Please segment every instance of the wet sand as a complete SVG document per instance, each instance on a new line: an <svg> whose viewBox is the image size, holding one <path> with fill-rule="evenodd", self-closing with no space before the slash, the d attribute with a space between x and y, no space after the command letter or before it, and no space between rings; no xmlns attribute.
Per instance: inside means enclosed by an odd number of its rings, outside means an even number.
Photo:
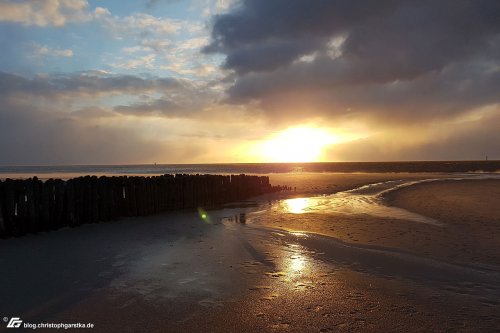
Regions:
<svg viewBox="0 0 500 333"><path fill-rule="evenodd" d="M285 173L267 174L270 178L271 185L286 185L291 187L296 190L292 193L284 194L283 197L310 196L321 194L328 194L353 189L368 184L397 180L418 180L432 178L442 178L449 177L449 174L439 173L328 173Z"/></svg>
<svg viewBox="0 0 500 333"><path fill-rule="evenodd" d="M432 244L447 244L450 248L446 251L449 258L458 261L467 261L488 263L500 266L500 180L473 180L447 181L418 184L392 192L387 194L387 201L391 204L444 222L443 231L437 236L433 235ZM443 250L441 249L433 249L435 253ZM426 247L433 247L429 243Z"/></svg>
<svg viewBox="0 0 500 333"><path fill-rule="evenodd" d="M498 181L481 180L427 183L415 185L386 193L384 197L392 204L428 216L429 220L409 212L380 206L378 193L402 182L401 174L358 178L354 175L336 176L328 174L312 180L297 178L297 187L316 195L325 189L343 186L347 189L368 183L390 180L395 182L334 195L330 200L297 201L295 207L285 200L263 198L240 207L209 211L212 224L205 224L194 212L178 212L153 217L90 225L0 241L0 262L3 272L0 276L0 313L5 316L18 316L29 322L93 322L96 332L365 332L389 331L394 332L491 332L500 328L500 270L494 252L478 257L474 242L461 244L467 249L446 244L456 242L449 235L454 226L469 225L479 219L494 221L494 215L476 215L476 209L495 206L482 200L456 198L456 193L468 193L472 199L485 195L494 198ZM450 202L458 202L465 210L443 209ZM246 213L246 224L238 223L234 217ZM441 201L428 203L430 193L438 195ZM488 221L489 233L497 231Z"/></svg>
<svg viewBox="0 0 500 333"><path fill-rule="evenodd" d="M282 214L279 210L273 217L262 220L264 224L276 228L282 228L286 230L312 232L359 244L369 244L399 249L451 261L500 265L500 241L500 211L497 206L500 201L500 180L443 180L416 184L383 193L380 197L383 204L398 207L438 221L439 225L420 223L390 216L375 216L359 209L347 213L337 211L329 212L324 209L305 214ZM393 178L388 180L403 179L416 182L426 177L410 174ZM426 178L433 179L447 178L448 175L436 174ZM347 180L348 175L342 180Z"/></svg>

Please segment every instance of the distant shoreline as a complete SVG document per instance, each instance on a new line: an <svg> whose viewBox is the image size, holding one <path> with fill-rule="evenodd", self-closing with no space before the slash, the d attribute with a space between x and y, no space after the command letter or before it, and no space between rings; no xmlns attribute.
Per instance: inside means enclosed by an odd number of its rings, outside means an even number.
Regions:
<svg viewBox="0 0 500 333"><path fill-rule="evenodd" d="M43 166L0 166L0 179L13 178L21 179L36 176L42 179L56 178L67 179L85 175L100 176L150 176L179 173L186 174L219 174L223 175L236 174L256 174L260 175L269 174L306 173L457 173L480 172L500 172L500 160L484 160L482 161L415 161L393 162L326 162L304 163L240 163L230 164L226 163L218 164L183 164L121 165L95 165Z"/></svg>

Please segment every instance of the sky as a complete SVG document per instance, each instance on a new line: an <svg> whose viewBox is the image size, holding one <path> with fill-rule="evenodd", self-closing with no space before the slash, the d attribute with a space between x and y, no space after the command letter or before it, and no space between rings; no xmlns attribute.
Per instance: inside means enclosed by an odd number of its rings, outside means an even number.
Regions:
<svg viewBox="0 0 500 333"><path fill-rule="evenodd" d="M181 163L329 161L462 160L500 159L500 0L358 0L24 0L2 0L0 7L0 165Z"/></svg>

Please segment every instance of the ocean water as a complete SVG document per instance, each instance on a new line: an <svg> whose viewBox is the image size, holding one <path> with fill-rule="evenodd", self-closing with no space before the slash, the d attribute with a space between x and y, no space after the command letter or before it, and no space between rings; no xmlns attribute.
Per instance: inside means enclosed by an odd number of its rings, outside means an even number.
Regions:
<svg viewBox="0 0 500 333"><path fill-rule="evenodd" d="M59 175L63 174L80 175L154 175L183 173L188 174L262 174L285 173L299 173L306 172L310 173L335 172L500 172L500 161L418 161L416 162L336 162L314 163L250 163L216 164L153 164L131 165L78 165L56 166L0 166L0 175L11 175L15 174L30 175Z"/></svg>

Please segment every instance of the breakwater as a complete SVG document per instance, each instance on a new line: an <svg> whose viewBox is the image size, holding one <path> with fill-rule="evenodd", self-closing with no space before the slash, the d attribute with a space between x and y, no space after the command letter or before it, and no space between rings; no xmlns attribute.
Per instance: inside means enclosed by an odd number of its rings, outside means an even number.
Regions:
<svg viewBox="0 0 500 333"><path fill-rule="evenodd" d="M272 187L267 176L230 175L197 175L177 174L148 177L105 177L87 176L70 179L66 181L59 179L40 180L36 177L19 180L6 179L0 182L0 237L4 238L57 229L67 226L72 227L87 223L107 222L124 217L148 216L172 210L216 207L226 203L247 199L257 195L283 190L280 186Z"/></svg>

